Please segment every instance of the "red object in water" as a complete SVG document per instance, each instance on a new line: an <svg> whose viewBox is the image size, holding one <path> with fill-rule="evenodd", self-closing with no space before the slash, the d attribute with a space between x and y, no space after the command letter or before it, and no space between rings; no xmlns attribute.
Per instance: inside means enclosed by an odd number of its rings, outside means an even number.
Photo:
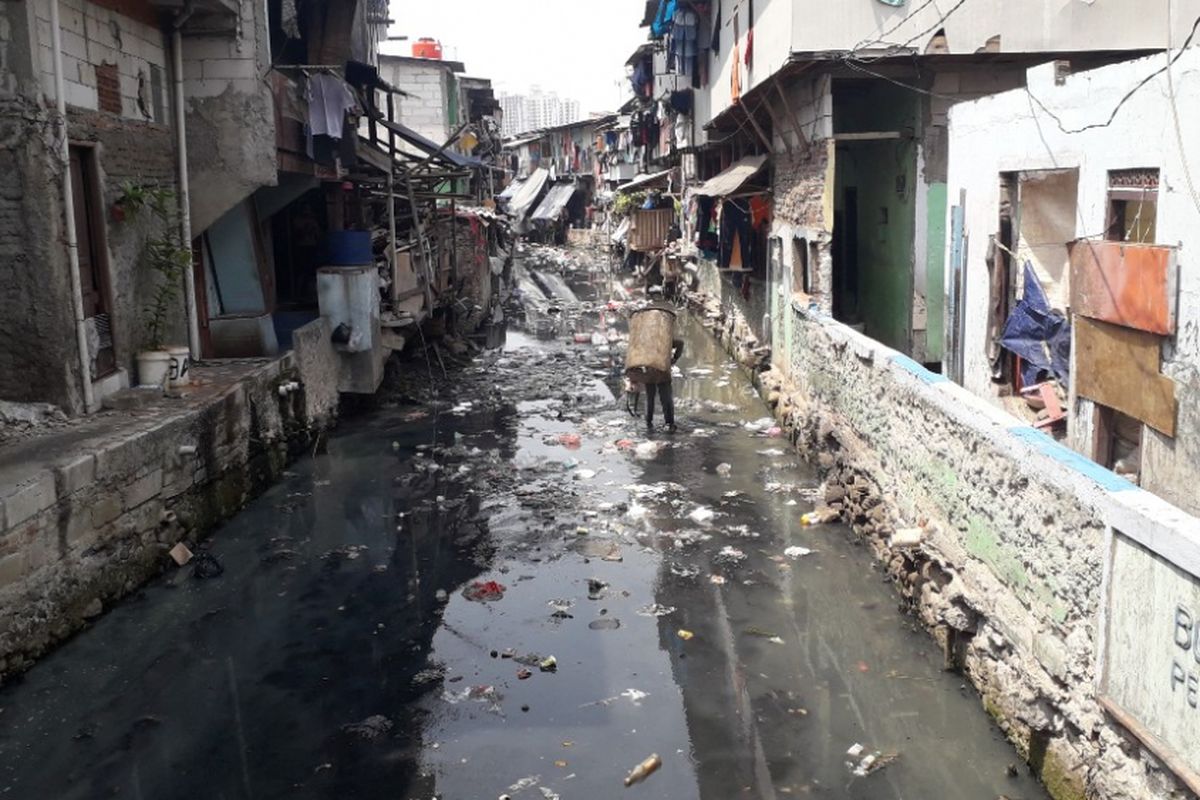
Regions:
<svg viewBox="0 0 1200 800"><path fill-rule="evenodd" d="M581 446L581 436L577 434L561 434L559 437L559 442L568 449L579 449Z"/></svg>
<svg viewBox="0 0 1200 800"><path fill-rule="evenodd" d="M412 44L412 53L413 57L440 60L443 58L442 45L437 40L430 37L421 37Z"/></svg>
<svg viewBox="0 0 1200 800"><path fill-rule="evenodd" d="M495 581L475 581L463 590L464 597L468 600L478 602L483 602L496 601L502 599L506 590L505 586Z"/></svg>
<svg viewBox="0 0 1200 800"><path fill-rule="evenodd" d="M625 450L634 449L635 444L632 440L626 439L616 440L616 446L620 449Z"/></svg>

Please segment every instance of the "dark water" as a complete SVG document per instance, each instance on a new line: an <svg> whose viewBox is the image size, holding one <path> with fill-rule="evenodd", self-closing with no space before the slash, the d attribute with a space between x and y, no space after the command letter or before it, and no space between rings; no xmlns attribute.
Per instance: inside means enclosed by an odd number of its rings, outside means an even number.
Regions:
<svg viewBox="0 0 1200 800"><path fill-rule="evenodd" d="M958 677L942 672L940 654L926 634L914 632L867 554L839 527L800 528L817 480L780 442L741 427L766 412L708 335L694 325L681 368L709 369L677 381L682 430L646 459L616 442L646 443L644 427L624 413L601 380L605 359L588 345L561 360L520 336L469 374L436 415L427 407L394 408L345 424L325 455L296 464L290 476L225 526L211 544L225 575L206 582L177 571L117 607L0 694L0 796L20 798L446 798L664 798L1014 798L1045 797L1033 780L1004 774L1016 757ZM846 750L856 744L898 758L865 778L852 775ZM661 755L663 767L635 789L620 785L627 771L652 752ZM462 593L475 580L503 584L503 599L475 603ZM501 655L509 649L518 656L556 657L556 672L527 667ZM503 402L483 402L506 385L521 381L528 389ZM553 440L563 433L582 436L578 450ZM789 546L815 551L791 559Z"/></svg>

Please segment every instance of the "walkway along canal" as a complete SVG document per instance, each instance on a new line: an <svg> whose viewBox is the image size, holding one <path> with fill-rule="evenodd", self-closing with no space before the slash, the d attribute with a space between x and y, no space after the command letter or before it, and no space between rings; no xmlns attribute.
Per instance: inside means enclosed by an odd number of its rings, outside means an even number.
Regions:
<svg viewBox="0 0 1200 800"><path fill-rule="evenodd" d="M671 798L1036 798L1044 796L959 676L944 672L939 648L897 608L897 598L865 550L841 526L800 526L819 491L815 474L778 438L749 382L698 324L689 324L677 391L680 431L652 436L614 399L608 348L510 335L510 345L442 378L437 362L412 361L391 405L345 424L323 454L299 462L285 478L220 530L207 549L225 571L201 580L186 566L128 599L0 693L0 796L23 798L445 798ZM621 787L627 773L653 752L663 765L633 789Z"/></svg>

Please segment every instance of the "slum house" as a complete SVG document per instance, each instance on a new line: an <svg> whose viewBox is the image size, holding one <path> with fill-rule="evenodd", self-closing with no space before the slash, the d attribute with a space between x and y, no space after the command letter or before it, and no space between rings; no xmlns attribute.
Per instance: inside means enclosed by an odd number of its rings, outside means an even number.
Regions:
<svg viewBox="0 0 1200 800"><path fill-rule="evenodd" d="M196 306L188 272L179 291L156 295L164 277L147 258L153 243L188 242L228 207L275 178L270 92L261 77L270 61L265 8L204 1L182 10L172 4L44 0L4 6L0 82L5 87L0 119L8 145L0 156L8 182L0 223L4 267L0 274L6 304L0 325L0 398L50 402L73 414L95 410L105 397L138 382L135 362L138 353L175 345L199 355ZM157 310L152 322L143 311L152 305ZM148 207L157 198L161 214Z"/></svg>
<svg viewBox="0 0 1200 800"><path fill-rule="evenodd" d="M381 378L386 351L381 344L378 317L376 263L377 253L370 240L371 218L382 212L367 200L367 187L347 179L357 162L357 119L363 112L367 90L381 83L374 65L377 31L386 21L385 8L377 3L313 2L294 7L283 2L268 4L270 53L262 83L269 88L272 114L271 160L278 166L272 184L205 210L208 225L198 230L195 245L197 306L201 354L208 358L271 356L292 348L298 332L322 317L355 330L349 341L321 342L320 347L336 349L342 375L328 391L373 393ZM323 292L336 296L349 292L365 303L350 321L346 309L324 302Z"/></svg>
<svg viewBox="0 0 1200 800"><path fill-rule="evenodd" d="M1174 702L1171 674L1186 681L1182 631L1171 624L1191 627L1200 572L1194 553L1200 540L1200 518L1200 501L1194 488L1200 478L1200 275L1193 264L1200 210L1191 155L1200 118L1200 52L1191 47L1195 28L1175 41L1182 49L1073 74L1068 64L1053 61L1030 69L1024 88L957 105L950 110L947 231L947 362L952 377L970 392L1062 437L1118 499L1105 515L1110 529L1102 544L1106 603L1097 630L1096 701L1192 792L1200 791L1191 705ZM1166 780L1141 796L1167 796L1179 785ZM1169 502L1156 504L1133 484Z"/></svg>
<svg viewBox="0 0 1200 800"><path fill-rule="evenodd" d="M868 539L922 618L1056 796L1167 796L1200 786L1189 766L1196 756L1186 713L1167 680L1181 651L1162 634L1179 597L1194 598L1198 519L1084 459L1035 428L918 364L941 369L947 312L945 264L962 262L956 246L971 244L976 278L995 277L975 240L1004 235L1002 177L1043 150L1035 135L978 184L986 220L960 237L945 234L955 218L948 190L947 113L953 104L1008 87L1010 123L1026 126L1042 95L1025 81L1028 66L1060 60L1057 77L1167 46L1168 9L1071 5L1049 12L1043 4L895 8L867 0L834 9L761 1L708 3L697 60L708 60L708 84L695 95L699 178L716 177L749 156L765 156L771 190L765 315L760 336L733 280L704 280L697 299L725 342L746 352L770 341L773 366L760 379L784 426L826 467L828 484L858 534ZM1049 175L1024 187L1045 203L1035 225L1061 220L1062 196L1078 190L1071 178ZM1143 171L1116 174L1114 221L1144 202L1154 177ZM983 152L1007 152L999 114L995 130L972 130ZM1166 386L1150 367L1157 350L1144 344L1134 360L1161 398ZM1098 120L1062 119L1064 127L1110 126L1107 115L1137 84L1116 92ZM1186 41L1200 8L1172 12L1174 42ZM979 350L988 340L977 318L974 334L975 381L982 381ZM1153 137L1170 135L1167 110L1153 122ZM1074 332L1075 344L1111 343L1110 339ZM900 531L919 531L917 547L898 542ZM1057 249L1068 237L1052 227L1048 244ZM1081 108L1091 77L1076 85ZM979 118L990 120L990 101L979 102ZM1030 247L1042 247L1041 231L1032 227ZM1152 133L1142 127L1128 136L1139 143ZM700 272L712 276L715 264L703 258ZM1070 144L1084 165L1088 151ZM674 3L699 12L703 4ZM1081 224L1073 235L1095 234Z"/></svg>
<svg viewBox="0 0 1200 800"><path fill-rule="evenodd" d="M948 286L952 374L969 390L1032 418L1028 403L1045 405L1039 383L1058 380L1070 396L1056 415L1041 414L1045 426L1060 420L1071 448L1192 513L1200 513L1195 486L1200 477L1200 389L1194 377L1200 361L1200 340L1192 333L1200 324L1200 275L1187 266L1189 243L1200 221L1181 132L1191 130L1197 121L1193 106L1200 91L1200 57L1191 49L1179 51L1169 84L1162 55L1065 76L1064 65L1051 63L1030 70L1025 90L997 95L952 108L950 134ZM1105 125L1107 113L1133 85L1150 79ZM1145 120L1166 121L1147 131Z"/></svg>
<svg viewBox="0 0 1200 800"><path fill-rule="evenodd" d="M1056 52L1070 52L1077 66L1114 60L1124 53L1161 47L1166 21L1123 10L1082 10L1049 19L1044 27L1019 25L1008 11L954 11L944 19L932 8L887 10L871 0L855 4L844 21L829 11L803 9L781 0L657 3L650 35L661 35L670 68L687 75L693 85L692 154L683 148L684 175L691 180L690 160L695 159L695 182L706 179L749 155L769 155L772 190L777 204L770 227L780 262L779 283L795 264L808 275L809 293L836 317L922 362L941 362L943 312L927 303L928 285L940 285L941 224L929 224L943 216L945 112L952 102L1019 85L1026 67ZM876 224L860 225L860 212L867 208ZM802 292L806 280L801 275L795 286ZM685 26L678 34L675 17Z"/></svg>

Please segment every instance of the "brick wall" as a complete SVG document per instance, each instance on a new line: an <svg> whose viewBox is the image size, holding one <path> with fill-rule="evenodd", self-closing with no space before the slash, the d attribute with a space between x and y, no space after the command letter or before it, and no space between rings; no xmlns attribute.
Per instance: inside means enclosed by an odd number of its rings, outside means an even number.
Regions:
<svg viewBox="0 0 1200 800"><path fill-rule="evenodd" d="M106 94L105 110L127 118L163 122L169 108L166 81L161 78L167 71L166 43L163 31L153 24L148 24L144 15L135 18L86 0L60 0L60 14L63 55L64 89L68 105L99 111L101 82ZM36 0L38 57L43 91L47 98L54 98L52 37L49 0Z"/></svg>
<svg viewBox="0 0 1200 800"><path fill-rule="evenodd" d="M173 129L156 123L136 121L100 112L73 109L68 112L71 141L94 143L101 180L104 206L106 210L119 198L122 184L126 182L176 189L176 146ZM118 364L132 371L137 350L143 345L144 333L142 310L148 303L157 284L157 276L146 268L142 260L147 237L150 233L151 220L127 218L124 222L115 222L106 213L103 220L112 290L112 329ZM179 296L168 333L170 342L186 343L186 313L183 298Z"/></svg>
<svg viewBox="0 0 1200 800"><path fill-rule="evenodd" d="M16 98L0 101L0 221L0 398L16 401L41 401L55 403L71 414L82 411L82 405L67 259L63 241L61 185L51 116L37 103Z"/></svg>

